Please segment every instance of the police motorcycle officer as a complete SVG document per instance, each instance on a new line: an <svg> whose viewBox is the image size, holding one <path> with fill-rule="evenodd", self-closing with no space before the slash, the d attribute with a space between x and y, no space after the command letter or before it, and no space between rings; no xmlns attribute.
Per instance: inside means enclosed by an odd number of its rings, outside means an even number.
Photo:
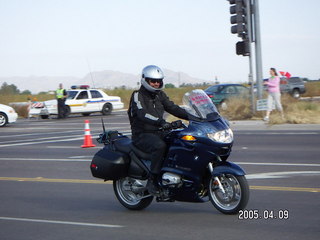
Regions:
<svg viewBox="0 0 320 240"><path fill-rule="evenodd" d="M128 114L131 126L133 143L136 147L145 152L150 154L151 158L151 177L150 175L147 185L148 192L155 194L159 193L158 186L158 178L166 151L166 144L163 139L165 135L165 130L169 130L172 126L173 123L167 122L163 117L165 111L179 118L188 120L188 114L185 109L182 108L172 102L163 90L164 86L163 80L164 76L163 71L158 66L152 65L148 65L142 69L141 86L139 90L132 93ZM176 128L182 126L182 121L174 122Z"/></svg>

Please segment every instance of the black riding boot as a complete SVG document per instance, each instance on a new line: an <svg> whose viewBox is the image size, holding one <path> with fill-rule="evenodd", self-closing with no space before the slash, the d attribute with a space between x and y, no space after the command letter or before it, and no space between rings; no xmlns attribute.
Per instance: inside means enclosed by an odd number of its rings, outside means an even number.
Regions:
<svg viewBox="0 0 320 240"><path fill-rule="evenodd" d="M146 187L149 193L152 194L158 194L160 193L159 188L158 180L158 176L154 174L150 174L150 176L147 183Z"/></svg>

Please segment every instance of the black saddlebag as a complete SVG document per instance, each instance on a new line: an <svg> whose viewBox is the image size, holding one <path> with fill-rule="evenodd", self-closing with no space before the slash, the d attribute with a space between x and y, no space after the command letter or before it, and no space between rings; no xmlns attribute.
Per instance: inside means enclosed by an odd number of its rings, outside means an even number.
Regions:
<svg viewBox="0 0 320 240"><path fill-rule="evenodd" d="M109 146L106 146L95 154L91 162L90 168L92 173L93 177L100 178L107 180L117 180L126 176L127 176L129 164L129 159L127 155L125 154L113 151Z"/></svg>

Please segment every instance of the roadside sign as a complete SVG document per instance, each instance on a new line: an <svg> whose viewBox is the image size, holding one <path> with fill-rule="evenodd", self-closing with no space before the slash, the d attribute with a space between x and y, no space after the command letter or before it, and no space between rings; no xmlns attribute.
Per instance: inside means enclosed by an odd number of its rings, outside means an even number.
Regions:
<svg viewBox="0 0 320 240"><path fill-rule="evenodd" d="M259 99L261 100L257 100L256 106L256 110L259 111L267 111L268 107L267 104L268 106L267 102L267 99ZM273 101L273 105L272 109L275 109L275 104Z"/></svg>

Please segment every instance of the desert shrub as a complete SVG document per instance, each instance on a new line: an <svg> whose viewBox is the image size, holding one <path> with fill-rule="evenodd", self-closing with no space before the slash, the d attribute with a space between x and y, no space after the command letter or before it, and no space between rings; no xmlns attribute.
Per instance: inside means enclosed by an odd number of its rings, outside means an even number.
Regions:
<svg viewBox="0 0 320 240"><path fill-rule="evenodd" d="M29 105L11 105L17 113L19 117L27 118L29 115Z"/></svg>
<svg viewBox="0 0 320 240"><path fill-rule="evenodd" d="M306 93L301 96L305 97L311 97L320 96L320 81L315 81L313 82L307 82L305 83Z"/></svg>
<svg viewBox="0 0 320 240"><path fill-rule="evenodd" d="M241 101L238 100L240 99L234 98L230 99L227 101L228 106L226 110L219 108L220 110L221 115L231 120L236 120L251 119L253 116L252 112L251 107L250 101L247 99L241 99Z"/></svg>

